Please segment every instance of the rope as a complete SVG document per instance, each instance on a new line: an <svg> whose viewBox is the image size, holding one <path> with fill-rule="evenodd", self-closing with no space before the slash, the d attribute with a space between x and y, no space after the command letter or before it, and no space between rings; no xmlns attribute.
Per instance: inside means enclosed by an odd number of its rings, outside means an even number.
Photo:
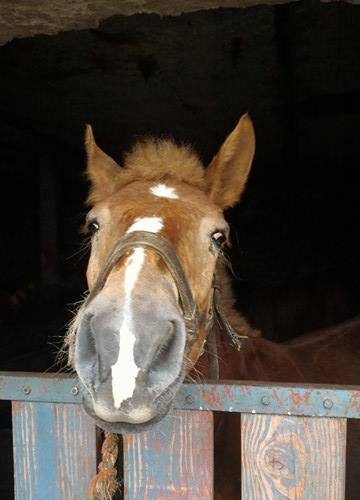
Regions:
<svg viewBox="0 0 360 500"><path fill-rule="evenodd" d="M119 436L116 434L105 432L105 438L102 445L101 452L101 461L98 467L98 472L92 479L89 486L89 500L112 500L119 487L119 484L117 480L117 474L116 463L118 455L118 446Z"/></svg>

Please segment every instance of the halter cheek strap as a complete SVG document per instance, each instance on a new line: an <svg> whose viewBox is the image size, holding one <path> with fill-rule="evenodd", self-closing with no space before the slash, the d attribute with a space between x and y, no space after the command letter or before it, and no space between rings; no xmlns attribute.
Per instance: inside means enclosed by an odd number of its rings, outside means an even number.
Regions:
<svg viewBox="0 0 360 500"><path fill-rule="evenodd" d="M209 374L212 379L219 379L219 369L215 334L212 327L215 320L230 342L236 349L240 351L242 340L247 337L238 335L231 326L226 318L221 306L221 289L215 275L213 280L212 291L208 311L200 314L196 304L181 264L171 243L163 235L145 231L135 231L126 234L116 243L109 256L85 302L87 306L103 288L110 273L122 256L135 247L147 247L155 251L162 259L174 279L178 292L187 334L188 345L189 349L198 338L198 333L200 326L205 329L210 355Z"/></svg>
<svg viewBox="0 0 360 500"><path fill-rule="evenodd" d="M241 349L243 340L248 339L248 336L240 335L234 330L227 319L222 307L221 302L221 287L215 274L213 282L213 299L212 303L214 316L222 332L226 335L227 339L232 347L239 351Z"/></svg>

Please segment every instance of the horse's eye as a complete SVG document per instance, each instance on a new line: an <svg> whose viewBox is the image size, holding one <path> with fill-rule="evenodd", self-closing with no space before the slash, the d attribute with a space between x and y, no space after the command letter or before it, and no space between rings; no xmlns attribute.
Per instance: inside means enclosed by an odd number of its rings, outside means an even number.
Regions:
<svg viewBox="0 0 360 500"><path fill-rule="evenodd" d="M98 231L99 227L99 223L95 220L91 220L87 225L87 229L89 233L91 236L95 234Z"/></svg>
<svg viewBox="0 0 360 500"><path fill-rule="evenodd" d="M213 233L211 237L212 239L212 241L216 247L216 248L220 249L225 245L227 241L227 237L226 236L223 232L217 231Z"/></svg>

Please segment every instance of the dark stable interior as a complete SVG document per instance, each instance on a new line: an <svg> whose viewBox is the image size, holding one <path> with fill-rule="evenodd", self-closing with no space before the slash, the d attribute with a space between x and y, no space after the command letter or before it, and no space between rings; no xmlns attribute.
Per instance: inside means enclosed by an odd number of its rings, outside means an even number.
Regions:
<svg viewBox="0 0 360 500"><path fill-rule="evenodd" d="M239 310L269 339L281 341L346 320L358 314L360 301L359 256L359 186L357 181L360 120L360 8L349 4L302 1L283 5L202 11L169 18L152 15L115 16L102 22L98 28L15 40L0 48L0 207L0 370L56 371L62 369L55 359L72 312L86 289L85 276L88 249L79 231L86 215L83 142L84 123L92 123L98 144L121 164L122 155L140 135L170 136L193 145L206 165L243 113L249 111L257 134L256 156L243 202L226 214L232 228L231 258L235 276L233 284ZM0 480L0 498L10 498L12 474L4 472L6 480ZM0 406L0 432L6 432L10 424L8 409Z"/></svg>

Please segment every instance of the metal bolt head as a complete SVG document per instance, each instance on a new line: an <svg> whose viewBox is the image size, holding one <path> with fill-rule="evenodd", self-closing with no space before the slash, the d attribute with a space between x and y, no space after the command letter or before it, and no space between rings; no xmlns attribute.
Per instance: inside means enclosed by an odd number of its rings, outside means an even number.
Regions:
<svg viewBox="0 0 360 500"><path fill-rule="evenodd" d="M188 394L185 398L185 400L186 404L190 404L189 405L193 404L195 400L194 398L195 397L190 394Z"/></svg>
<svg viewBox="0 0 360 500"><path fill-rule="evenodd" d="M71 394L75 396L78 395L79 391L78 387L77 386L73 386L71 389Z"/></svg>
<svg viewBox="0 0 360 500"><path fill-rule="evenodd" d="M24 386L22 389L23 393L26 395L27 395L31 393L31 387L29 386Z"/></svg>
<svg viewBox="0 0 360 500"><path fill-rule="evenodd" d="M270 405L271 401L271 397L267 395L263 395L261 399L261 403L266 406Z"/></svg>
<svg viewBox="0 0 360 500"><path fill-rule="evenodd" d="M327 398L325 400L324 398L323 405L325 409L331 409L333 406L333 401L331 399Z"/></svg>

